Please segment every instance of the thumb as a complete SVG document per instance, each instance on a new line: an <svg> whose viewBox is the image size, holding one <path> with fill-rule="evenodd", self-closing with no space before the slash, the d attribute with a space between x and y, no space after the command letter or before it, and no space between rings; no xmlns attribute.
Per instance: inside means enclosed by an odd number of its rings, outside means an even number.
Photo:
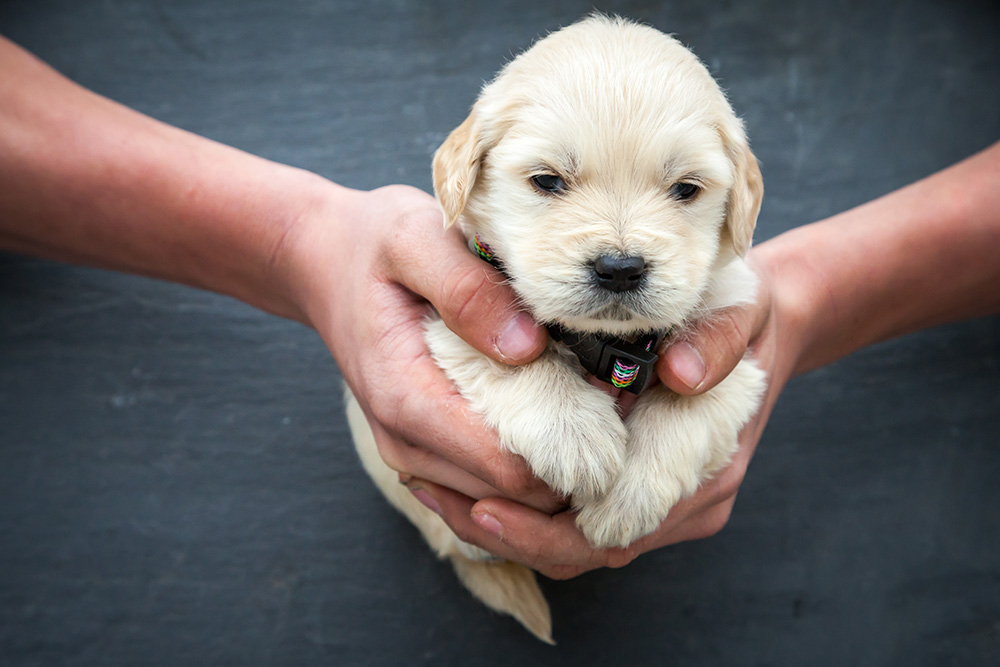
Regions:
<svg viewBox="0 0 1000 667"><path fill-rule="evenodd" d="M411 215L410 224L401 226L395 252L389 253L389 277L431 302L448 328L477 350L497 361L509 364L527 363L537 357L546 346L547 334L529 314L517 308L515 295L500 272L470 252L460 231L454 226L443 233L439 207L425 205L421 210L422 215Z"/></svg>
<svg viewBox="0 0 1000 667"><path fill-rule="evenodd" d="M502 274L491 266L463 249L454 259L454 263L441 275L440 281L430 296L431 301L450 330L481 352L498 361L510 364L526 363L539 355L545 347L547 335L528 313L517 308L515 304L516 297Z"/></svg>
<svg viewBox="0 0 1000 667"><path fill-rule="evenodd" d="M699 321L686 331L661 354L656 366L657 373L661 381L672 390L685 396L704 393L718 384L731 372L744 356L753 338L759 331L757 308L740 306L725 309L704 320Z"/></svg>

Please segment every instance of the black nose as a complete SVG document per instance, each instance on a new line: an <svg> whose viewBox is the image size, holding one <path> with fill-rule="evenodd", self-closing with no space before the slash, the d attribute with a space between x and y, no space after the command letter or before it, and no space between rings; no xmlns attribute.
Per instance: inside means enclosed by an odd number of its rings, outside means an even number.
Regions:
<svg viewBox="0 0 1000 667"><path fill-rule="evenodd" d="M646 269L646 264L643 258L638 256L621 257L608 255L602 255L595 260L593 266L594 275L599 286L612 292L623 292L636 289L641 285Z"/></svg>

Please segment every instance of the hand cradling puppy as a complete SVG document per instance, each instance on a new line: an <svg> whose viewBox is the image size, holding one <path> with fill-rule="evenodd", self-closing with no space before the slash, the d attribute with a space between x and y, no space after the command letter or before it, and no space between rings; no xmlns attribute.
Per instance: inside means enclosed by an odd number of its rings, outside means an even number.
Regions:
<svg viewBox="0 0 1000 667"><path fill-rule="evenodd" d="M668 333L717 310L753 300L757 280L745 263L762 197L762 178L740 122L705 66L676 40L652 28L601 16L593 16L544 38L507 65L482 91L467 119L451 133L434 157L434 187L448 225L458 224L474 250L488 248L522 303L553 335L546 351L536 360L519 368L500 365L470 347L434 316L427 322L426 341L436 362L508 449L524 458L539 478L572 500L580 530L595 547L624 546L657 529L674 505L727 463L736 448L738 432L758 407L765 376L751 359L744 359L723 382L700 396L680 396L657 384L643 390L623 419L612 397L584 379L589 372L629 392L647 384L651 370L643 365ZM363 464L387 498L415 524L438 554L451 559L464 584L490 607L511 614L542 639L551 641L550 612L531 571L461 542L439 518L398 485L395 474L379 459L371 432L356 402L348 395L349 418Z"/></svg>

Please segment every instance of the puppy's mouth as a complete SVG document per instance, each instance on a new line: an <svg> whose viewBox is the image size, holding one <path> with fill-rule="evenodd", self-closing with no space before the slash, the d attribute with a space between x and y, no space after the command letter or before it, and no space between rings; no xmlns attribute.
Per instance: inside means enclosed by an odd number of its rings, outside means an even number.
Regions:
<svg viewBox="0 0 1000 667"><path fill-rule="evenodd" d="M627 308L620 304L613 304L605 307L592 315L593 319L600 320L608 320L618 322L627 322L635 318L634 314Z"/></svg>
<svg viewBox="0 0 1000 667"><path fill-rule="evenodd" d="M668 328L674 323L663 318L663 309L649 302L649 295L644 294L642 290L621 294L616 294L601 290L586 290L576 303L563 303L561 309L562 313L552 322L570 329L582 332L625 336L648 331Z"/></svg>
<svg viewBox="0 0 1000 667"><path fill-rule="evenodd" d="M525 283L506 271L504 265L487 249L487 255L479 254L502 270L523 304L533 313L537 320L547 325L558 325L564 328L582 333L628 336L653 331L669 329L685 317L675 300L675 288L661 280L655 280L645 272L641 280L622 289L620 285L607 286L607 280L595 279L590 266L581 274L570 276L556 272L541 275L533 274L530 283Z"/></svg>
<svg viewBox="0 0 1000 667"><path fill-rule="evenodd" d="M638 319L647 319L651 316L655 316L656 311L651 299L652 295L647 287L625 292L612 292L598 287L590 286L582 293L584 297L579 314L584 315L596 320L606 320L616 322L626 322Z"/></svg>

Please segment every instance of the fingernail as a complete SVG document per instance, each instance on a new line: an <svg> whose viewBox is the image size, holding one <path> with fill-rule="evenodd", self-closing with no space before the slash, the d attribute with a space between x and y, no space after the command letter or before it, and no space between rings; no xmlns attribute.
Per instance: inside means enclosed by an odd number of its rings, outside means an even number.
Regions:
<svg viewBox="0 0 1000 667"><path fill-rule="evenodd" d="M494 516L488 513L477 513L472 516L476 522L481 528L495 537L502 540L503 536L503 526Z"/></svg>
<svg viewBox="0 0 1000 667"><path fill-rule="evenodd" d="M527 313L519 312L508 322L506 327L496 340L496 349L502 357L512 360L520 360L526 357L535 349L537 341L537 327L533 319Z"/></svg>
<svg viewBox="0 0 1000 667"><path fill-rule="evenodd" d="M437 514L441 515L442 511L440 506L426 490L421 488L410 488L411 492L418 501Z"/></svg>
<svg viewBox="0 0 1000 667"><path fill-rule="evenodd" d="M705 379L706 371L704 362L699 352L690 344L682 341L670 347L667 352L667 361L672 372L691 389L697 389Z"/></svg>

